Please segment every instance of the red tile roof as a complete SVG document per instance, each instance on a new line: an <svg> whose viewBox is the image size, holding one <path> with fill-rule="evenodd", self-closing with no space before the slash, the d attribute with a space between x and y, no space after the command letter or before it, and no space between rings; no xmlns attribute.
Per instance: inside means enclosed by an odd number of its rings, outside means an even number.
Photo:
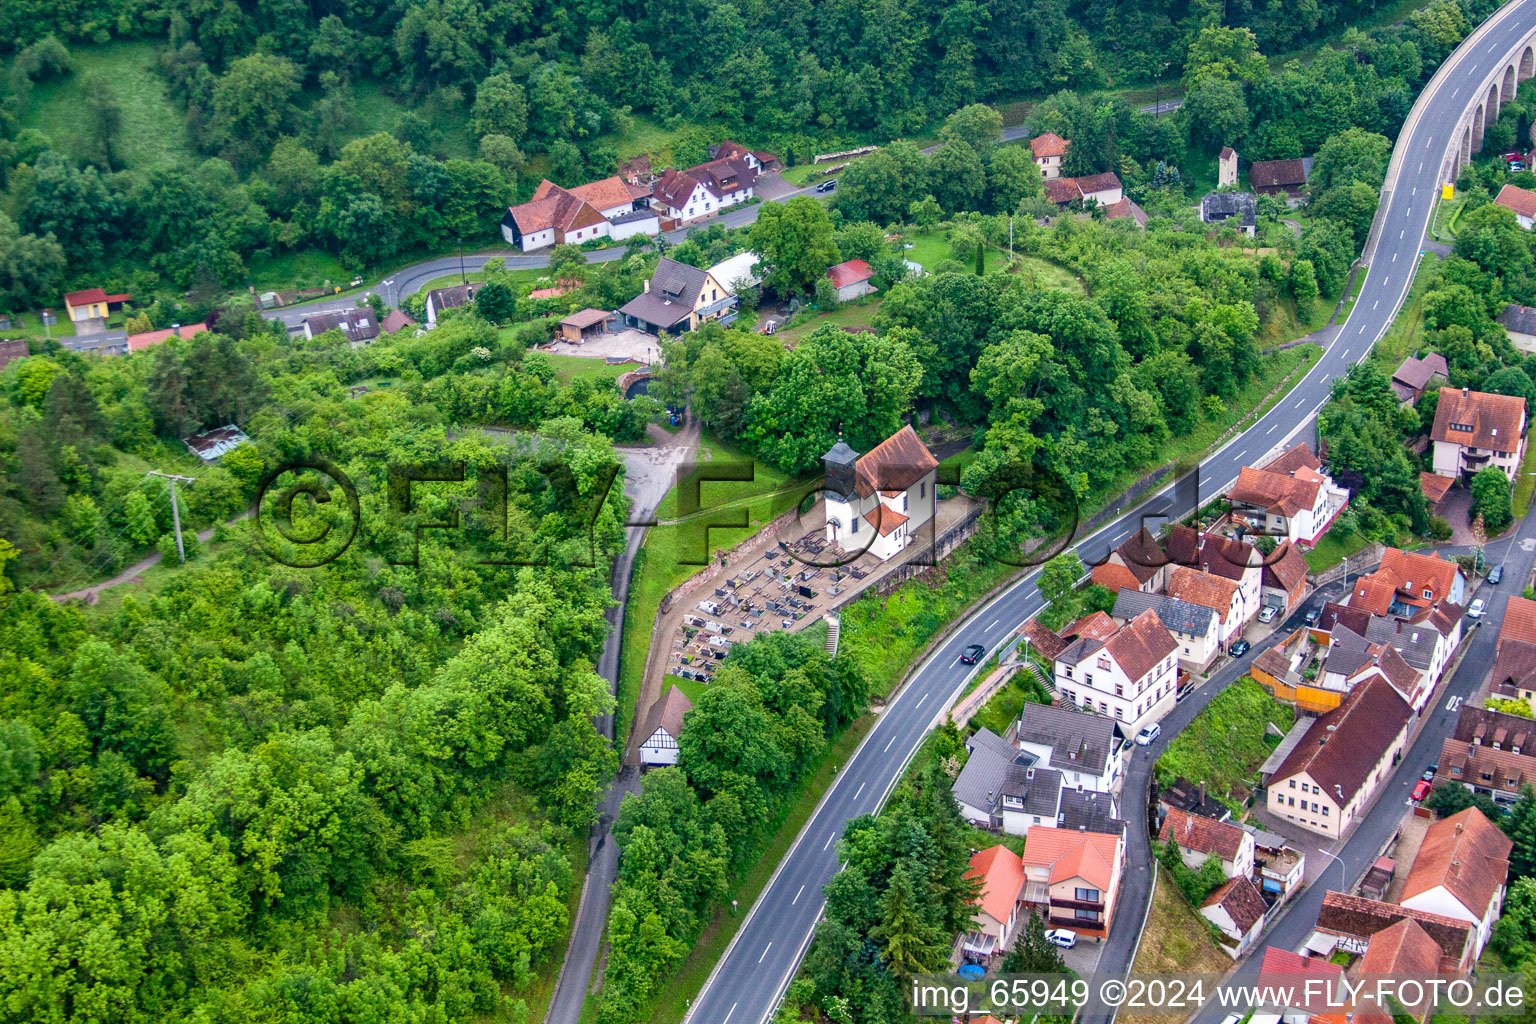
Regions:
<svg viewBox="0 0 1536 1024"><path fill-rule="evenodd" d="M1065 156L1071 142L1056 134L1048 131L1031 139L1029 143L1034 157L1038 159L1054 156Z"/></svg>
<svg viewBox="0 0 1536 1024"><path fill-rule="evenodd" d="M1024 864L1050 866L1050 884L1078 876L1102 891L1109 890L1114 879L1114 868L1119 856L1121 838L1117 835L1073 831L1052 826L1033 826L1026 835L1025 850L1022 859Z"/></svg>
<svg viewBox="0 0 1536 1024"><path fill-rule="evenodd" d="M1104 219L1121 219L1128 218L1132 219L1140 226L1145 227L1148 219L1146 212L1127 196L1123 196L1120 200L1104 208Z"/></svg>
<svg viewBox="0 0 1536 1024"><path fill-rule="evenodd" d="M938 462L910 425L905 426L859 458L855 464L855 489L861 497L871 497L877 490L905 491L937 467Z"/></svg>
<svg viewBox="0 0 1536 1024"><path fill-rule="evenodd" d="M1303 467L1315 471L1321 470L1321 461L1307 444L1301 443L1280 454L1259 468L1270 472L1291 475Z"/></svg>
<svg viewBox="0 0 1536 1024"><path fill-rule="evenodd" d="M1103 172L1095 175L1080 176L1074 179L1076 186L1086 197L1094 193L1122 188L1122 182L1114 172Z"/></svg>
<svg viewBox="0 0 1536 1024"><path fill-rule="evenodd" d="M1317 919L1317 929L1345 935L1369 938L1404 918L1411 918L1420 924L1441 949L1442 956L1459 963L1466 954L1471 926L1469 922L1336 891L1330 891L1325 894Z"/></svg>
<svg viewBox="0 0 1536 1024"><path fill-rule="evenodd" d="M687 200L700 183L684 172L668 168L662 174L653 191L653 195L661 200L666 207L681 211L685 209Z"/></svg>
<svg viewBox="0 0 1536 1024"><path fill-rule="evenodd" d="M1201 904L1202 909L1219 905L1226 911L1240 935L1247 935L1263 918L1268 907L1248 876L1240 875L1230 879L1211 893Z"/></svg>
<svg viewBox="0 0 1536 1024"><path fill-rule="evenodd" d="M1269 984L1272 978L1295 975L1307 975L1340 978L1344 973L1342 967L1323 958L1304 956L1288 950L1272 946L1265 949L1260 969L1260 984Z"/></svg>
<svg viewBox="0 0 1536 1024"><path fill-rule="evenodd" d="M1131 570L1117 562L1106 562L1093 567L1090 574L1091 584L1102 586L1117 594L1121 588L1140 590L1141 582Z"/></svg>
<svg viewBox="0 0 1536 1024"><path fill-rule="evenodd" d="M1366 952L1356 966L1357 975L1392 975L1427 980L1440 972L1441 949L1419 923L1411 918L1405 918L1372 935Z"/></svg>
<svg viewBox="0 0 1536 1024"><path fill-rule="evenodd" d="M1258 161L1250 165L1249 176L1250 185L1256 188L1287 186L1293 187L1305 184L1308 176L1306 162L1302 157L1284 160Z"/></svg>
<svg viewBox="0 0 1536 1024"><path fill-rule="evenodd" d="M1263 581L1265 585L1275 585L1289 593L1305 580L1309 570L1305 557L1296 545L1286 539L1269 557L1263 571Z"/></svg>
<svg viewBox="0 0 1536 1024"><path fill-rule="evenodd" d="M1044 180L1047 197L1059 206L1063 206L1076 199L1082 199L1082 193L1074 178L1057 178Z"/></svg>
<svg viewBox="0 0 1536 1024"><path fill-rule="evenodd" d="M876 506L863 516L878 532L882 536L886 536L892 533L900 526L908 521L909 517L881 503Z"/></svg>
<svg viewBox="0 0 1536 1024"><path fill-rule="evenodd" d="M572 193L544 179L529 202L510 207L508 212L523 235L553 229L562 235L566 232L595 225L604 220L598 209Z"/></svg>
<svg viewBox="0 0 1536 1024"><path fill-rule="evenodd" d="M1448 598L1460 568L1456 564L1436 555L1405 551L1389 547L1384 553L1378 570L1369 577L1390 583L1422 600L1424 590L1430 590L1429 601L1438 602Z"/></svg>
<svg viewBox="0 0 1536 1024"><path fill-rule="evenodd" d="M618 176L613 176L579 186L568 190L570 194L602 211L615 208L633 202L638 191L641 195L650 194L648 190L632 188Z"/></svg>
<svg viewBox="0 0 1536 1024"><path fill-rule="evenodd" d="M826 275L831 281L834 287L840 288L863 281L867 281L875 275L871 266L865 261L861 259L853 259L828 268Z"/></svg>
<svg viewBox="0 0 1536 1024"><path fill-rule="evenodd" d="M104 303L109 300L103 289L98 287L64 294L64 300L66 305L77 308L94 303Z"/></svg>
<svg viewBox="0 0 1536 1024"><path fill-rule="evenodd" d="M1205 854L1213 854L1224 860L1233 861L1241 851L1246 832L1237 826L1201 815L1192 814L1176 807L1169 810L1158 837L1161 842L1175 842L1181 847Z"/></svg>
<svg viewBox="0 0 1536 1024"><path fill-rule="evenodd" d="M1301 739L1273 774L1274 784L1305 772L1338 804L1347 804L1355 795L1404 727L1410 714L1410 707L1387 680L1374 675L1352 689L1338 707L1315 718Z"/></svg>
<svg viewBox="0 0 1536 1024"><path fill-rule="evenodd" d="M1124 624L1104 643L1110 654L1133 682L1141 679L1179 648L1177 644L1154 610L1149 608Z"/></svg>
<svg viewBox="0 0 1536 1024"><path fill-rule="evenodd" d="M1478 392L1450 387L1442 387L1430 438L1438 442L1446 442L1509 453L1518 451L1526 417L1525 400L1520 397Z"/></svg>
<svg viewBox="0 0 1536 1024"><path fill-rule="evenodd" d="M977 853L971 857L964 878L979 879L981 883L976 902L990 917L1004 924L1009 921L1025 883L1024 869L1020 857L1005 846L999 844Z"/></svg>
<svg viewBox="0 0 1536 1024"><path fill-rule="evenodd" d="M1480 916L1486 913L1492 900L1507 878L1512 841L1474 806L1436 822L1427 830L1406 880L1399 902L1406 902L1441 885L1472 914Z"/></svg>
<svg viewBox="0 0 1536 1024"><path fill-rule="evenodd" d="M1439 503L1456 481L1454 477L1441 476L1427 472L1420 472L1419 477L1421 490L1428 502L1432 505Z"/></svg>
<svg viewBox="0 0 1536 1024"><path fill-rule="evenodd" d="M1061 636L1068 638L1087 637L1103 641L1114 635L1119 627L1105 612L1096 610L1061 629Z"/></svg>
<svg viewBox="0 0 1536 1024"><path fill-rule="evenodd" d="M1386 615L1396 592L1396 588L1390 583L1365 577L1357 581L1348 601L1349 607L1362 609L1373 615Z"/></svg>
<svg viewBox="0 0 1536 1024"><path fill-rule="evenodd" d="M693 707L689 698L675 686L671 686L660 699L649 711L640 731L641 742L648 739L659 729L664 729L675 741L682 733L684 716Z"/></svg>
<svg viewBox="0 0 1536 1024"><path fill-rule="evenodd" d="M178 329L172 328L135 334L127 336L127 343L130 351L139 351L159 344L174 336L178 336ZM179 329L179 337L189 338L209 330L205 321L200 323L182 325Z"/></svg>
<svg viewBox="0 0 1536 1024"><path fill-rule="evenodd" d="M1507 602L1498 637L1500 648L1505 640L1515 640L1536 644L1536 602L1519 596L1510 596Z"/></svg>
<svg viewBox="0 0 1536 1024"><path fill-rule="evenodd" d="M1041 623L1036 619L1032 618L1023 625L1021 634L1041 655L1054 661L1069 645L1067 640Z"/></svg>
<svg viewBox="0 0 1536 1024"><path fill-rule="evenodd" d="M1131 573L1142 583L1152 579L1161 569L1169 564L1169 559L1160 544L1147 528L1144 526L1115 548L1114 555L1118 556Z"/></svg>
<svg viewBox="0 0 1536 1024"><path fill-rule="evenodd" d="M1237 482L1227 494L1228 501L1256 506L1270 512L1289 517L1295 516L1300 510L1313 508L1321 484L1319 479L1302 479L1295 476L1249 467L1241 467Z"/></svg>
<svg viewBox="0 0 1536 1024"><path fill-rule="evenodd" d="M1195 567L1231 580L1241 581L1249 569L1261 566L1262 558L1250 543L1200 531L1188 526L1178 525L1171 530L1166 545L1166 553L1169 560L1181 566Z"/></svg>
<svg viewBox="0 0 1536 1024"><path fill-rule="evenodd" d="M1536 192L1508 184L1504 184L1494 202L1498 205L1502 206L1519 215L1530 217L1536 217Z"/></svg>
<svg viewBox="0 0 1536 1024"><path fill-rule="evenodd" d="M1235 582L1207 572L1181 566L1174 569L1168 580L1166 589L1168 596L1215 610L1223 624L1232 612L1232 602L1240 586Z"/></svg>

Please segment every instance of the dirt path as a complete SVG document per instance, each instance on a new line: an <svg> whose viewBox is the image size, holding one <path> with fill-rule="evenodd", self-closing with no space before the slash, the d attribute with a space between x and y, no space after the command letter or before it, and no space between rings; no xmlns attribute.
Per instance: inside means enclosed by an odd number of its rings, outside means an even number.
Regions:
<svg viewBox="0 0 1536 1024"><path fill-rule="evenodd" d="M89 605L96 603L102 591L122 584L142 582L142 574L161 561L162 555L156 552L108 579L84 588L66 593L50 595L54 601L82 600ZM214 534L216 527L212 527L199 531L196 535L199 543L206 543ZM247 510L223 524L230 525L250 517L251 511Z"/></svg>

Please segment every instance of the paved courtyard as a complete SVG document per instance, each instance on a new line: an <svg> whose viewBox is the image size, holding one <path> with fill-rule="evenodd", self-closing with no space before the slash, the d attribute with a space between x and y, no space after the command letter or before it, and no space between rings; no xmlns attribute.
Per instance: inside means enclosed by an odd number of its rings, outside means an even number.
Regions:
<svg viewBox="0 0 1536 1024"><path fill-rule="evenodd" d="M649 363L658 353L657 339L654 335L634 329L626 329L613 333L602 333L579 345L564 341L555 341L539 349L555 354L597 359L631 359L639 363Z"/></svg>

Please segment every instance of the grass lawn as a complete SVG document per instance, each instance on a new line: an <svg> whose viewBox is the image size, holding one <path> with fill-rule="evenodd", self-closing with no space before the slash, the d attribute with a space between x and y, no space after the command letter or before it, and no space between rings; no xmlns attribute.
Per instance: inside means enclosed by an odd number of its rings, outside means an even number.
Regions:
<svg viewBox="0 0 1536 1024"><path fill-rule="evenodd" d="M878 297L842 305L829 312L815 314L793 327L779 331L777 336L787 348L793 348L818 327L829 324L842 327L857 328L869 327L873 315L879 304Z"/></svg>
<svg viewBox="0 0 1536 1024"><path fill-rule="evenodd" d="M247 263L249 280L258 292L341 285L348 286L355 275L330 254L315 250L307 250L300 252L284 253L272 256L253 255Z"/></svg>
<svg viewBox="0 0 1536 1024"><path fill-rule="evenodd" d="M912 248L903 252L903 258L916 262L931 273L940 261L953 258L946 230L936 228L924 231L912 231L903 235L902 242L911 244ZM1006 252L988 248L984 258L984 271L989 272L1002 269L1006 266ZM973 267L974 256L960 261L968 271ZM1033 261L1040 266L1060 270L1042 260ZM1072 279L1070 272L1064 272L1068 279Z"/></svg>
<svg viewBox="0 0 1536 1024"><path fill-rule="evenodd" d="M1425 336L1423 297L1434 277L1441 258L1427 252L1422 258L1409 294L1402 308L1383 337L1373 349L1373 357L1382 363L1384 371L1389 375L1403 359L1421 345Z"/></svg>
<svg viewBox="0 0 1536 1024"><path fill-rule="evenodd" d="M701 484L700 501L705 512L682 523L649 527L632 573L632 584L625 610L615 730L618 744L624 742L640 691L652 629L662 596L705 567L681 561L734 546L791 506L792 495L778 493L794 485L793 479L765 464L756 462L752 481L707 481ZM748 458L724 444L705 438L700 441L697 462L749 462ZM730 513L720 507L745 508L748 527L707 527L707 522L720 520ZM656 518L660 524L678 517L676 489L661 502ZM591 362L568 356L574 362Z"/></svg>
<svg viewBox="0 0 1536 1024"><path fill-rule="evenodd" d="M1133 974L1209 972L1220 976L1232 967L1232 960L1219 949L1211 937L1208 925L1184 899L1170 875L1159 865L1155 891L1132 969ZM1166 1024L1170 1017L1154 1013L1121 1013L1117 1019L1124 1024ZM1124 922L1120 927L1135 927L1136 922Z"/></svg>
<svg viewBox="0 0 1536 1024"><path fill-rule="evenodd" d="M1035 678L1033 667L1027 666L1019 669L1001 689L983 705L972 718L971 725L980 728L987 728L1001 735L1023 709L1026 703L1050 703L1049 694Z"/></svg>
<svg viewBox="0 0 1536 1024"><path fill-rule="evenodd" d="M61 304L55 311L58 317L58 322L47 329L41 323L40 315L36 312L10 312L13 327L0 331L0 339L62 337L75 336L75 325L67 319Z"/></svg>
<svg viewBox="0 0 1536 1024"><path fill-rule="evenodd" d="M1368 269L1363 272L1355 272L1348 296L1344 301L1335 320L1341 324L1346 322L1363 288L1365 280L1369 273Z"/></svg>
<svg viewBox="0 0 1536 1024"><path fill-rule="evenodd" d="M1432 237L1444 242L1454 242L1458 222L1465 205L1466 199L1464 195L1458 195L1448 203L1443 200L1437 200L1435 214L1432 220L1430 233Z"/></svg>
<svg viewBox="0 0 1536 1024"><path fill-rule="evenodd" d="M1271 697L1256 681L1245 676L1223 690L1169 745L1154 767L1159 783L1168 784L1177 776L1193 781L1206 781L1211 795L1235 807L1248 797L1259 767L1278 744L1280 737L1266 734L1266 725L1273 724L1282 735L1293 725L1294 708Z"/></svg>
<svg viewBox="0 0 1536 1024"><path fill-rule="evenodd" d="M417 106L401 102L387 94L382 83L376 80L364 80L353 83L351 89L354 108L357 115L358 137L381 133L392 133L405 113L415 109L424 119L429 116ZM442 135L433 147L434 155L452 158L470 158L476 154L476 142L468 126L468 102L449 109L436 112L430 116L431 123ZM305 96L307 102L320 98L319 90L309 90Z"/></svg>
<svg viewBox="0 0 1536 1024"><path fill-rule="evenodd" d="M1370 544L1370 540L1357 532L1342 533L1338 527L1334 527L1323 536L1314 548L1305 555L1310 570L1314 573L1318 573L1339 563L1345 558L1355 554Z"/></svg>
<svg viewBox="0 0 1536 1024"><path fill-rule="evenodd" d="M1529 446L1520 468L1520 473L1515 486L1512 497L1513 508L1516 519L1522 518L1529 512L1532 502L1533 494L1536 490L1536 450L1536 446Z"/></svg>
<svg viewBox="0 0 1536 1024"><path fill-rule="evenodd" d="M547 360L554 368L557 380L564 385L578 378L615 380L626 371L635 369L637 364L608 364L604 359L539 352L537 357ZM509 337L520 325L502 328L497 332L504 338Z"/></svg>
<svg viewBox="0 0 1536 1024"><path fill-rule="evenodd" d="M676 687L693 703L697 703L707 688L707 684L697 680L685 679L681 677L668 674L664 678L664 690Z"/></svg>

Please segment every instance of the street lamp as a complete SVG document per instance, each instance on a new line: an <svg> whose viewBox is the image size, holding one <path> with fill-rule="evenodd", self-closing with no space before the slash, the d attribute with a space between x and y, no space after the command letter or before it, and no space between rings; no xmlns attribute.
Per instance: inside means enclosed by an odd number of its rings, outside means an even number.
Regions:
<svg viewBox="0 0 1536 1024"><path fill-rule="evenodd" d="M1341 879L1339 891L1344 892L1347 887L1347 877L1344 862L1336 855L1324 849L1319 849L1318 852L1336 862L1337 862L1340 868Z"/></svg>

